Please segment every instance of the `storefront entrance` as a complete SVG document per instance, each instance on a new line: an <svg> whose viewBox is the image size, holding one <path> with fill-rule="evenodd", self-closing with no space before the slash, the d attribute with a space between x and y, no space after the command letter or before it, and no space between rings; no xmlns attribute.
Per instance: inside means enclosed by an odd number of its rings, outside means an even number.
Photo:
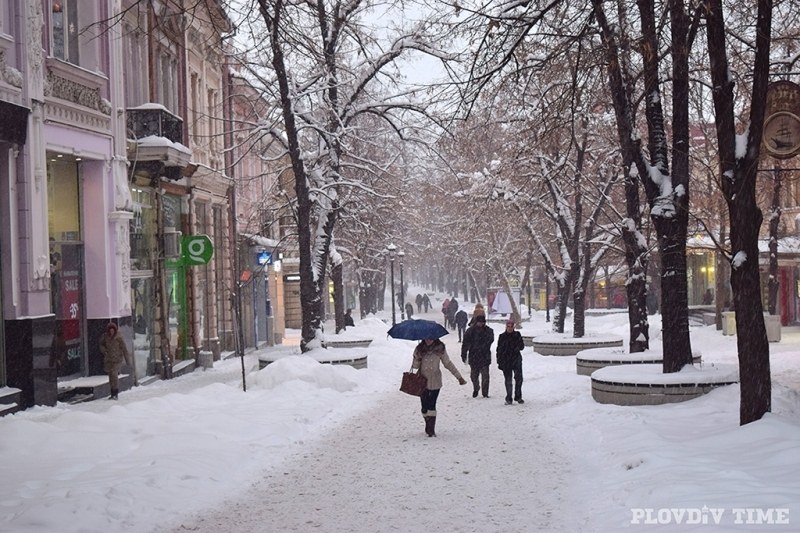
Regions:
<svg viewBox="0 0 800 533"><path fill-rule="evenodd" d="M84 249L81 230L79 159L65 154L48 153L48 226L50 242L51 294L51 312L55 315L56 323L53 341L50 352L50 368L55 368L59 377L86 373L88 361L85 342L86 336L84 271Z"/></svg>

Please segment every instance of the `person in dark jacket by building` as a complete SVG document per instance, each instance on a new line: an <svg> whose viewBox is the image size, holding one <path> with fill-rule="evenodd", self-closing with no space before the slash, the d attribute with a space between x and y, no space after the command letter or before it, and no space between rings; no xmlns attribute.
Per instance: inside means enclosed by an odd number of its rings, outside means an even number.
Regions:
<svg viewBox="0 0 800 533"><path fill-rule="evenodd" d="M520 333L514 329L515 323L509 319L506 324L506 331L499 335L496 350L496 358L499 369L503 371L505 383L506 395L505 401L506 405L512 405L512 373L514 381L514 394L513 399L521 404L525 402L522 398L522 385L523 381L522 366L522 355L521 353L524 348L524 342Z"/></svg>
<svg viewBox="0 0 800 533"><path fill-rule="evenodd" d="M462 309L455 314L455 321L458 333L459 342L462 342L463 336L467 325L468 319L468 314Z"/></svg>
<svg viewBox="0 0 800 533"><path fill-rule="evenodd" d="M475 323L465 331L461 351L462 361L470 365L470 375L473 386L473 398L477 397L480 389L484 398L489 398L489 367L491 363L491 346L494 340L494 332L486 323L486 316L480 315L475 318Z"/></svg>
<svg viewBox="0 0 800 533"><path fill-rule="evenodd" d="M109 377L110 393L110 399L117 400L119 391L119 373L123 364L131 365L131 358L124 339L118 332L118 328L117 324L110 322L100 341L100 350L103 356L104 364L104 369Z"/></svg>
<svg viewBox="0 0 800 533"><path fill-rule="evenodd" d="M421 402L421 410L425 423L426 434L430 437L435 437L436 405L439 393L443 383L442 374L440 364L449 370L462 386L467 383L450 359L443 343L437 339L425 339L419 343L413 354L412 370L417 369L427 380L427 387L420 398Z"/></svg>

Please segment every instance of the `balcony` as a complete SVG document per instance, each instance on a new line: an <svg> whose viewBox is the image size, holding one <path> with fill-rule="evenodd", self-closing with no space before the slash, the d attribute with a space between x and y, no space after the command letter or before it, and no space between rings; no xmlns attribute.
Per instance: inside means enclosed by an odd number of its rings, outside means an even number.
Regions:
<svg viewBox="0 0 800 533"><path fill-rule="evenodd" d="M136 140L151 136L163 137L175 143L181 143L183 139L182 124L182 119L171 113L163 106L159 104L143 104L145 105L127 109L127 127L129 132L131 132Z"/></svg>
<svg viewBox="0 0 800 533"><path fill-rule="evenodd" d="M181 143L183 136L183 124L181 119L159 104L146 104L133 108L127 109L127 124L129 140L128 147L128 158L134 166L134 172L146 174L153 178L161 176L171 180L178 180L182 178L192 156L192 151Z"/></svg>

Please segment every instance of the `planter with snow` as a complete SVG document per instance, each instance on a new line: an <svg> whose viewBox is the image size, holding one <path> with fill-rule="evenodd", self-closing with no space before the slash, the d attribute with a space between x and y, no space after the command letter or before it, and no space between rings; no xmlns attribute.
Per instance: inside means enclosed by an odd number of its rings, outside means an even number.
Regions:
<svg viewBox="0 0 800 533"><path fill-rule="evenodd" d="M534 351L542 355L551 355L562 356L575 355L579 352L595 348L620 347L623 345L623 337L611 334L588 334L580 338L576 338L563 334L550 333L552 334L540 335L533 339L532 344Z"/></svg>
<svg viewBox="0 0 800 533"><path fill-rule="evenodd" d="M661 350L651 350L630 354L627 347L619 346L617 347L611 347L590 349L579 352L576 356L576 370L578 375L590 375L597 370L609 366L635 364L663 364L663 354ZM694 353L692 363L698 365L701 361L701 355L698 353Z"/></svg>
<svg viewBox="0 0 800 533"><path fill-rule="evenodd" d="M738 369L735 365L727 366L706 366L698 367L687 365L679 372L664 374L660 364L637 364L608 366L595 371L591 376L593 399L599 403L629 406L634 405L657 405L680 402L693 399L703 395L718 387L738 383Z"/></svg>
<svg viewBox="0 0 800 533"><path fill-rule="evenodd" d="M355 368L367 368L367 354L365 350L353 349L332 349L318 349L302 354L313 358L322 364L343 365L349 365ZM293 356L284 352L267 352L259 355L259 368L261 369L281 358Z"/></svg>

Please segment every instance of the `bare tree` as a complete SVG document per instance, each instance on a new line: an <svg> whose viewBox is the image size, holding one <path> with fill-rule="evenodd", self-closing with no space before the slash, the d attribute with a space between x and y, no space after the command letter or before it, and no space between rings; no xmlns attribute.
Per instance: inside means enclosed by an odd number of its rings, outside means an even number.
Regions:
<svg viewBox="0 0 800 533"><path fill-rule="evenodd" d="M371 33L363 22L371 3L365 1L289 2L282 0L257 0L255 11L258 17L246 16L239 28L253 27L242 63L264 92L274 91L281 116L265 119L265 131L283 145L291 163L300 265L300 288L303 319L301 349L305 351L320 345L321 307L335 226L341 211L340 194L343 183L347 178L342 171L343 158L349 149L349 139L359 131L359 117L370 115L384 121L401 138L415 137L416 131L404 128L408 114L427 115L426 106L410 92L398 88L393 65L400 56L411 51L436 54L425 34L425 24L387 37Z"/></svg>
<svg viewBox="0 0 800 533"><path fill-rule="evenodd" d="M736 134L734 84L729 74L728 45L722 0L706 0L702 5L706 23L708 51L711 63L711 71L722 190L730 213L732 258L731 283L733 290L737 329L748 333L737 335L741 392L740 409L740 421L742 425L760 419L771 410L771 391L769 349L761 302L758 239L762 218L762 214L756 202L756 182L766 105L766 96L769 79L770 39L773 7L771 0L758 0L755 32L751 36L753 43L753 74L750 98L749 124L742 136Z"/></svg>

